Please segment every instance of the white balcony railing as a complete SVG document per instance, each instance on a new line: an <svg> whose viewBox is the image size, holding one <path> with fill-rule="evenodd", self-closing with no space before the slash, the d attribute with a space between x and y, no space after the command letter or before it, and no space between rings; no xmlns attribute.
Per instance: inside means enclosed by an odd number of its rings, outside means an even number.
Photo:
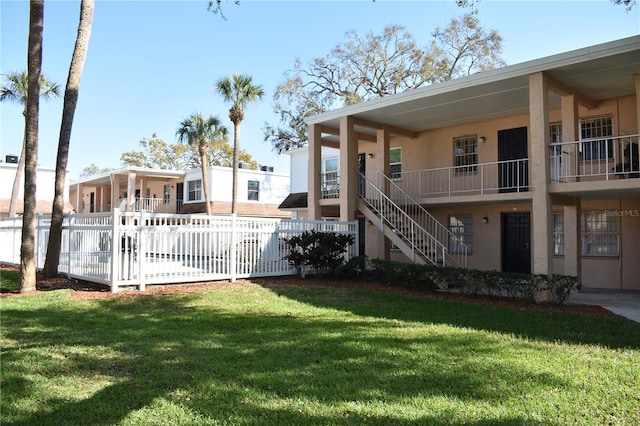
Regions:
<svg viewBox="0 0 640 426"><path fill-rule="evenodd" d="M183 204L182 200L158 198L147 198L135 197L132 211L137 212L144 211L158 213L169 213L173 214L178 213ZM127 211L128 198L120 198L118 204L120 211Z"/></svg>
<svg viewBox="0 0 640 426"><path fill-rule="evenodd" d="M635 178L640 178L639 134L626 136L591 139L579 141L552 143L550 149L551 183L575 182L581 178L585 178L589 180L605 180Z"/></svg>
<svg viewBox="0 0 640 426"><path fill-rule="evenodd" d="M530 159L502 161L470 165L401 172L394 176L394 182L414 199L471 195L481 195L528 191L530 186ZM603 180L640 178L640 135L634 135L555 143L550 144L550 183ZM339 198L339 172L323 172L321 176L322 199ZM391 189L390 197L395 200L396 196Z"/></svg>
<svg viewBox="0 0 640 426"><path fill-rule="evenodd" d="M339 198L340 193L339 188L339 173L336 171L329 172L321 172L321 189L322 199L332 199Z"/></svg>
<svg viewBox="0 0 640 426"><path fill-rule="evenodd" d="M478 164L413 171L406 171L398 174L398 178L394 180L400 187L415 199L435 197L447 197L467 195L480 195L507 192L523 192L529 190L529 159L522 159Z"/></svg>

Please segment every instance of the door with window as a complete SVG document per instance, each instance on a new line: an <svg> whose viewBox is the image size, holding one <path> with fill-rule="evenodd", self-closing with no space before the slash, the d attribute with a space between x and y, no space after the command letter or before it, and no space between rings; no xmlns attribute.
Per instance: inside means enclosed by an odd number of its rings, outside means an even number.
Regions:
<svg viewBox="0 0 640 426"><path fill-rule="evenodd" d="M502 272L508 272L531 273L531 221L529 212L522 213L503 213L502 218Z"/></svg>
<svg viewBox="0 0 640 426"><path fill-rule="evenodd" d="M524 160L528 158L528 131L527 127L521 127L507 130L502 130L498 132L498 170L499 192L503 193L510 192L526 192L529 188L529 180L528 161Z"/></svg>

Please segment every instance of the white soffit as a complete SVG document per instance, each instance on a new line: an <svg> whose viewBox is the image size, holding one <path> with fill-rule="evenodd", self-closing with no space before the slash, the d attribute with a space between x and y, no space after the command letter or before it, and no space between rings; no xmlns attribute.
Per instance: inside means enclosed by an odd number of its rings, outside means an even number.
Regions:
<svg viewBox="0 0 640 426"><path fill-rule="evenodd" d="M413 131L419 131L529 112L528 81L531 74L544 71L557 80L596 101L611 98L635 94L634 74L640 74L640 36L628 38L502 68L420 88L413 90L312 116L307 119L308 124L323 124L338 128L340 117L352 116ZM559 97L550 92L550 107L559 106Z"/></svg>

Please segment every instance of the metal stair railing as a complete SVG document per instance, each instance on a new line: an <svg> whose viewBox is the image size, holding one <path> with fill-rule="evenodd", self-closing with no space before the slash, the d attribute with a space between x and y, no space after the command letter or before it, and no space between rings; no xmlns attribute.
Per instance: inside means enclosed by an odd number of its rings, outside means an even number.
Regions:
<svg viewBox="0 0 640 426"><path fill-rule="evenodd" d="M384 188L383 192L386 193L391 200L398 205L445 248L444 264L448 264L466 269L469 249L460 236L453 233L425 209L403 189L382 172L379 172L378 176L381 183L377 189Z"/></svg>
<svg viewBox="0 0 640 426"><path fill-rule="evenodd" d="M416 221L398 205L387 196L373 183L358 171L360 180L359 189L359 197L373 213L380 218L383 223L390 229L411 248L411 254L415 256L417 254L429 262L435 265L442 265L446 264L446 247L430 234Z"/></svg>

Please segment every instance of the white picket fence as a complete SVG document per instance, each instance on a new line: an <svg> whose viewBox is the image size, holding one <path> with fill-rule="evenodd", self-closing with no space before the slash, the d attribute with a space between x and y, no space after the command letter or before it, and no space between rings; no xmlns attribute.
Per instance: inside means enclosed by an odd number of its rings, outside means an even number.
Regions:
<svg viewBox="0 0 640 426"><path fill-rule="evenodd" d="M64 217L61 254L58 272L70 277L107 285L116 293L121 287L137 287L143 291L147 285L223 280L235 280L239 278L293 275L297 272L284 257L289 251L284 239L311 230L351 234L355 241L345 252L346 260L357 255L358 239L358 222L316 221L308 220L264 219L251 217L159 214L144 212L126 213L116 209L108 213L72 214ZM21 218L0 218L0 263L20 264ZM35 254L37 268L41 269L44 265L51 218L37 216Z"/></svg>

